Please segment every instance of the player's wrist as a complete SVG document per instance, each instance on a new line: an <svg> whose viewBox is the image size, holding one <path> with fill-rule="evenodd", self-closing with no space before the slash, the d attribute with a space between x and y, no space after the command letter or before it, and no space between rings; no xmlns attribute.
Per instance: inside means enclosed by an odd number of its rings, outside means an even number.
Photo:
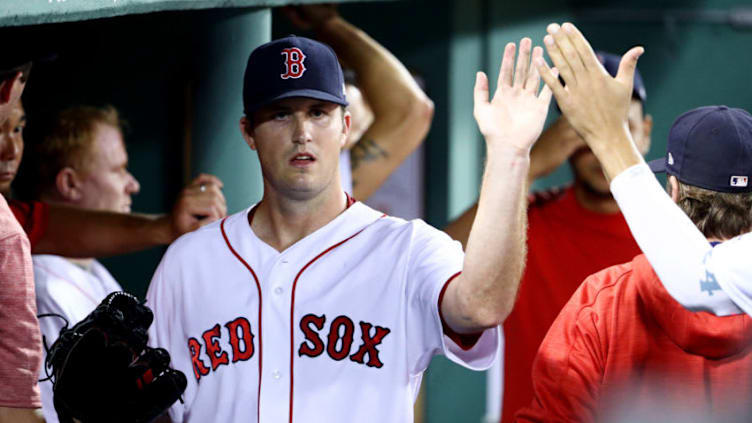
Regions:
<svg viewBox="0 0 752 423"><path fill-rule="evenodd" d="M607 135L599 135L597 139L588 140L591 149L600 162L606 176L609 181L629 168L644 161L641 154L637 150L627 129ZM589 141L593 141L592 145Z"/></svg>

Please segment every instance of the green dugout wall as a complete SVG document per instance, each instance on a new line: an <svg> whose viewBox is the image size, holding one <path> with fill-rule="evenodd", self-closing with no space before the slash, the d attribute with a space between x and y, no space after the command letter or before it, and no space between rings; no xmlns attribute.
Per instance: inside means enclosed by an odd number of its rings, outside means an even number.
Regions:
<svg viewBox="0 0 752 423"><path fill-rule="evenodd" d="M166 212L188 176L205 171L222 177L230 211L237 211L260 198L261 186L257 160L244 144L236 125L241 115L240 96L244 63L251 48L291 29L270 7L293 3L289 1L222 0L111 0L6 0L0 3L0 26L4 39L20 42L29 37L49 40L62 53L56 62L35 68L24 98L29 116L28 133L50 111L68 104L114 104L131 124L126 136L133 174L141 181L141 193L134 198L134 211ZM752 60L752 33L748 0L595 1L585 0L511 2L498 0L409 0L394 2L350 2L341 6L342 15L384 44L408 66L423 75L436 108L434 121L426 142L426 221L440 228L476 200L485 150L472 119L472 88L475 70L482 69L495 81L504 44L530 35L539 45L548 22L572 19L599 48L620 54L636 43L647 47L639 65L649 91L646 111L654 116L653 145L648 158L661 157L671 122L677 115L693 107L710 104L725 104L752 110L752 91L748 84ZM433 423L482 422L485 405L485 375L461 369L442 358L436 358L426 374L426 421ZM160 248L104 261L126 288L142 296L164 249ZM536 189L564 183L571 177L566 166L535 184Z"/></svg>

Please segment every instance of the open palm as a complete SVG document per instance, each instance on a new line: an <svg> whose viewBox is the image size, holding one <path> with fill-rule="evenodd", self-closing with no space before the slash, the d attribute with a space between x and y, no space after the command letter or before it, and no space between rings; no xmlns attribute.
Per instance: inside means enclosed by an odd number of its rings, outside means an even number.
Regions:
<svg viewBox="0 0 752 423"><path fill-rule="evenodd" d="M507 44L502 61L496 90L492 99L489 102L489 84L487 76L482 72L477 73L474 95L474 116L480 130L490 147L501 144L528 152L542 131L552 94L550 89L545 85L539 94L540 76L536 67L531 65L531 42L529 38L523 38L520 42L520 50L515 70L513 66L516 47L514 43ZM542 56L542 49L536 46L532 51L533 59Z"/></svg>

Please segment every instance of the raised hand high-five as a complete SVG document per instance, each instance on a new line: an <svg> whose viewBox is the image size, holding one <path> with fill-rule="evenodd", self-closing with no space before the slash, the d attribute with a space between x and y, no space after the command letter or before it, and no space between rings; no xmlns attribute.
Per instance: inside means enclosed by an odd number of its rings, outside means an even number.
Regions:
<svg viewBox="0 0 752 423"><path fill-rule="evenodd" d="M547 85L552 90L560 108L576 131L582 136L598 158L609 180L630 166L643 162L643 158L634 145L628 126L627 116L633 89L634 75L638 59L644 52L643 47L634 47L622 57L616 77L611 77L603 67L587 40L572 23L554 24L548 26L544 42L552 62L559 71L566 85L563 85L553 70L549 68L541 56L534 58L535 65Z"/></svg>
<svg viewBox="0 0 752 423"><path fill-rule="evenodd" d="M474 94L474 115L480 131L491 148L498 142L528 152L542 131L552 94L550 89L546 85L539 93L540 77L537 67L531 65L531 39L523 38L520 42L519 52L515 70L514 63L516 46L513 42L506 45L495 92L492 98L489 102L489 81L485 73L477 72ZM532 51L532 60L542 59L542 47L535 47Z"/></svg>
<svg viewBox="0 0 752 423"><path fill-rule="evenodd" d="M474 91L474 116L486 142L487 158L476 214L467 241L463 272L447 289L441 306L443 315L449 327L460 333L470 333L501 324L512 311L525 261L527 206L526 196L531 147L541 133L552 94L546 86L539 92L540 79L537 69L531 65L531 39L525 38L520 41L519 56L514 70L516 44L510 42L505 49L496 90L490 102L488 77L480 71L477 75ZM538 47L532 50L533 59L542 57L542 49Z"/></svg>

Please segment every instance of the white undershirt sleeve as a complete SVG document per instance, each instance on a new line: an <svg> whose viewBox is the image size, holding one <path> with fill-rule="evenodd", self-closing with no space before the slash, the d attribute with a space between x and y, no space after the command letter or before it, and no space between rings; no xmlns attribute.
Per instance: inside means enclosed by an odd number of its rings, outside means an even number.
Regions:
<svg viewBox="0 0 752 423"><path fill-rule="evenodd" d="M627 169L612 180L611 190L626 220L635 239L653 267L668 292L687 309L694 311L708 311L720 316L740 313L741 311L721 288L717 282L714 274L707 271L706 262L713 248L687 215L683 213L662 188L647 165L641 164Z"/></svg>

